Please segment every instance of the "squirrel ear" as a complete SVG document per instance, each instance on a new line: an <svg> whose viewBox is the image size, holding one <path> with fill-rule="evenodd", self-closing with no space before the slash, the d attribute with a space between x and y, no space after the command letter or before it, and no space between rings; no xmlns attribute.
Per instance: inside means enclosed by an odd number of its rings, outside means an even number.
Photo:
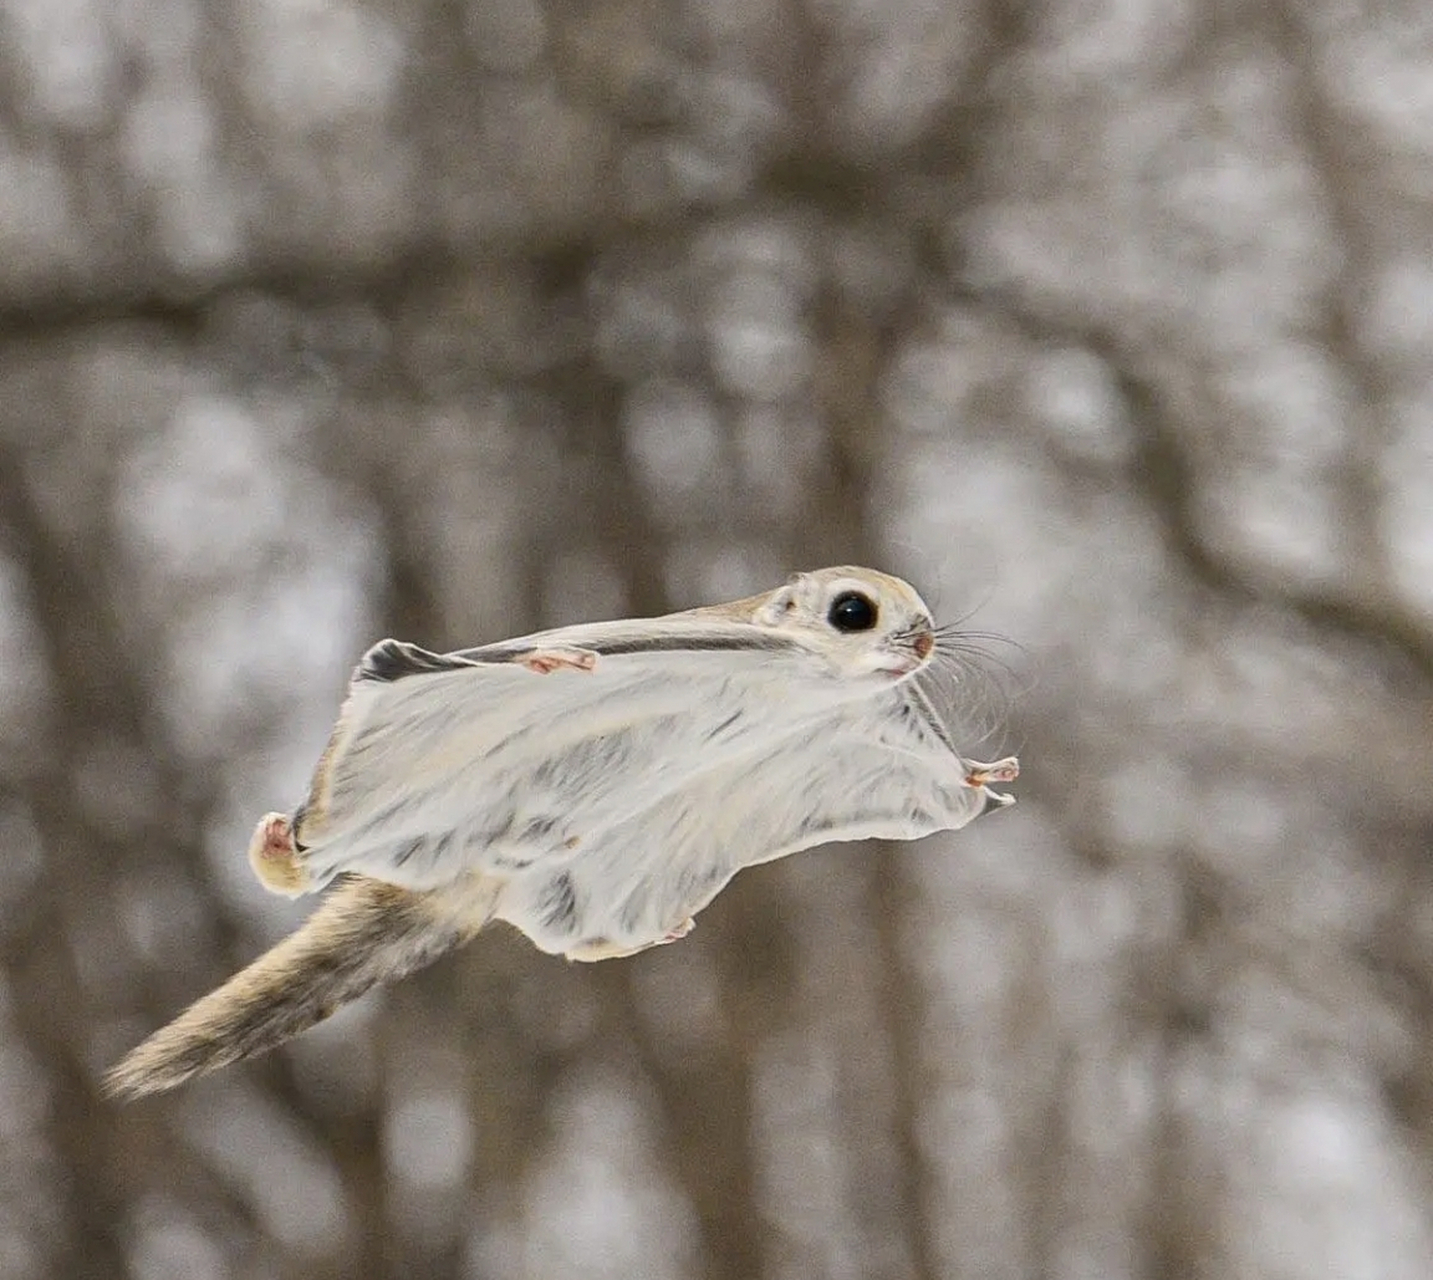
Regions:
<svg viewBox="0 0 1433 1280"><path fill-rule="evenodd" d="M786 584L770 592L767 599L758 608L755 613L755 621L767 625L774 625L791 613L796 607L796 589L801 575L796 575Z"/></svg>

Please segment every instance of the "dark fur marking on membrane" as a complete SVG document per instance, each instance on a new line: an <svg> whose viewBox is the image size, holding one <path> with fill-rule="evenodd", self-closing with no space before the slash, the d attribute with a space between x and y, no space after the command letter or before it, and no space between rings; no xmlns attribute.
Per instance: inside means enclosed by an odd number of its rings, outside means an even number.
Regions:
<svg viewBox="0 0 1433 1280"><path fill-rule="evenodd" d="M463 849L469 851L468 862L478 861L503 870L520 870L531 864L538 853L528 856L508 856L497 852L497 847L509 841L513 827L513 820L510 814L505 821L482 829L457 830L446 833L441 842L441 848L445 853L460 840ZM436 854L430 865L437 861Z"/></svg>
<svg viewBox="0 0 1433 1280"><path fill-rule="evenodd" d="M704 895L716 885L726 882L731 876L732 872L730 867L719 864L699 870L686 870L678 879L677 894L683 901L692 901Z"/></svg>
<svg viewBox="0 0 1433 1280"><path fill-rule="evenodd" d="M457 832L451 830L442 833L435 839L430 841L428 865L435 866L449 855L457 840Z"/></svg>
<svg viewBox="0 0 1433 1280"><path fill-rule="evenodd" d="M651 652L696 652L739 651L753 649L772 651L795 649L802 647L790 638L754 629L750 635L741 637L721 636L670 637L657 639L616 640L591 646L598 654L615 655Z"/></svg>
<svg viewBox="0 0 1433 1280"><path fill-rule="evenodd" d="M634 933L641 922L645 913L646 901L634 894L628 896L619 909L618 917L621 929L625 933Z"/></svg>
<svg viewBox="0 0 1433 1280"><path fill-rule="evenodd" d="M532 782L535 787L542 788L548 787L564 776L568 771L567 761L561 758L547 758L537 765L532 772Z"/></svg>
<svg viewBox="0 0 1433 1280"><path fill-rule="evenodd" d="M605 771L617 772L621 770L633 752L634 732L625 729L613 733L596 735L587 739L573 743L561 752L542 761L532 770L531 779L533 787L544 789L558 785L575 776L590 775ZM658 722L652 732L659 732L663 722Z"/></svg>
<svg viewBox="0 0 1433 1280"><path fill-rule="evenodd" d="M555 931L571 933L576 926L577 904L575 887L571 876L565 871L553 878L542 891L537 904L544 926Z"/></svg>
<svg viewBox="0 0 1433 1280"><path fill-rule="evenodd" d="M417 837L395 848L391 856L392 866L397 867L402 867L420 853L427 845L427 837Z"/></svg>
<svg viewBox="0 0 1433 1280"><path fill-rule="evenodd" d="M413 795L406 795L392 801L366 819L363 826L370 829L377 828L396 819L405 812L412 809L421 802L420 797Z"/></svg>
<svg viewBox="0 0 1433 1280"><path fill-rule="evenodd" d="M518 841L540 841L552 836L559 824L560 819L552 814L529 819L518 832L517 837Z"/></svg>
<svg viewBox="0 0 1433 1280"><path fill-rule="evenodd" d="M500 871L520 871L530 867L540 855L538 851L530 855L515 855L489 852L488 859L494 869Z"/></svg>
<svg viewBox="0 0 1433 1280"><path fill-rule="evenodd" d="M533 786L544 788L565 782L577 771L604 764L611 769L619 769L632 749L634 733L631 729L620 729L612 732L569 742L534 768L531 778ZM646 722L646 732L658 737L667 733L671 725L682 723L682 717L670 715L655 718ZM526 742L536 734L547 732L549 725L537 724L513 732L504 740L507 747ZM608 759L603 753L621 751Z"/></svg>
<svg viewBox="0 0 1433 1280"><path fill-rule="evenodd" d="M801 820L798 831L799 836L804 836L828 829L831 825L830 819L820 814L812 813Z"/></svg>
<svg viewBox="0 0 1433 1280"><path fill-rule="evenodd" d="M712 743L723 732L743 717L743 712L737 710L705 734L705 742Z"/></svg>

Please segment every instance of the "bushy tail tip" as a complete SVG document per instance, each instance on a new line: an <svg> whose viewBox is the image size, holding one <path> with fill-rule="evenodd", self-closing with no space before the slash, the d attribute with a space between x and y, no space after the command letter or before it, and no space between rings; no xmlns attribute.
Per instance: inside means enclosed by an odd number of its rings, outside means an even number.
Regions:
<svg viewBox="0 0 1433 1280"><path fill-rule="evenodd" d="M485 921L484 913L446 911L439 895L413 892L374 879L354 878L338 884L298 930L140 1044L107 1073L103 1088L111 1097L134 1098L171 1089L190 1078L265 1052L312 1026L377 984L396 979L423 967L470 938Z"/></svg>

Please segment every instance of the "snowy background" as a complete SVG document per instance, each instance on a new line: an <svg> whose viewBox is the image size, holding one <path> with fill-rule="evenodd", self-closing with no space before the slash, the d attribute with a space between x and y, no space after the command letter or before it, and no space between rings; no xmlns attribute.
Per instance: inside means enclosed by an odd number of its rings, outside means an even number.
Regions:
<svg viewBox="0 0 1433 1280"><path fill-rule="evenodd" d="M1433 14L1422 0L1376 6L1309 0L0 0L0 1275L14 1279L489 1280L1424 1280L1433 1242ZM299 798L357 654L386 633L442 649L592 617L661 611L771 587L796 567L869 561L913 579L944 616L1012 636L1019 689L998 745L1021 751L1020 805L949 839L813 853L741 876L683 944L589 970L540 955L503 930L254 1065L126 1110L100 1100L98 1075L120 1052L290 928L303 911L261 894L242 856L255 817Z"/></svg>

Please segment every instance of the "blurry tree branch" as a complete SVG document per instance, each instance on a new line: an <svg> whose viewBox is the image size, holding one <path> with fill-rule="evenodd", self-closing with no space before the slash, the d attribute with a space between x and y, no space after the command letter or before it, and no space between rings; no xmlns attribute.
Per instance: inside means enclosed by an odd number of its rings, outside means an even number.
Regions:
<svg viewBox="0 0 1433 1280"><path fill-rule="evenodd" d="M1101 361L1110 372L1136 435L1137 444L1126 478L1159 522L1168 548L1193 581L1231 602L1273 606L1318 630L1331 631L1398 656L1423 680L1433 675L1433 622L1403 602L1390 588L1380 564L1361 566L1356 579L1332 586L1304 586L1284 573L1224 554L1212 545L1200 518L1201 495L1208 483L1185 442L1197 434L1178 406L1178 398L1132 349L1128 339L1103 326L1056 314L1004 292L956 286L953 296L1009 326L1026 341L1050 347L1083 350ZM1091 463L1069 457L1067 465L1089 471Z"/></svg>

